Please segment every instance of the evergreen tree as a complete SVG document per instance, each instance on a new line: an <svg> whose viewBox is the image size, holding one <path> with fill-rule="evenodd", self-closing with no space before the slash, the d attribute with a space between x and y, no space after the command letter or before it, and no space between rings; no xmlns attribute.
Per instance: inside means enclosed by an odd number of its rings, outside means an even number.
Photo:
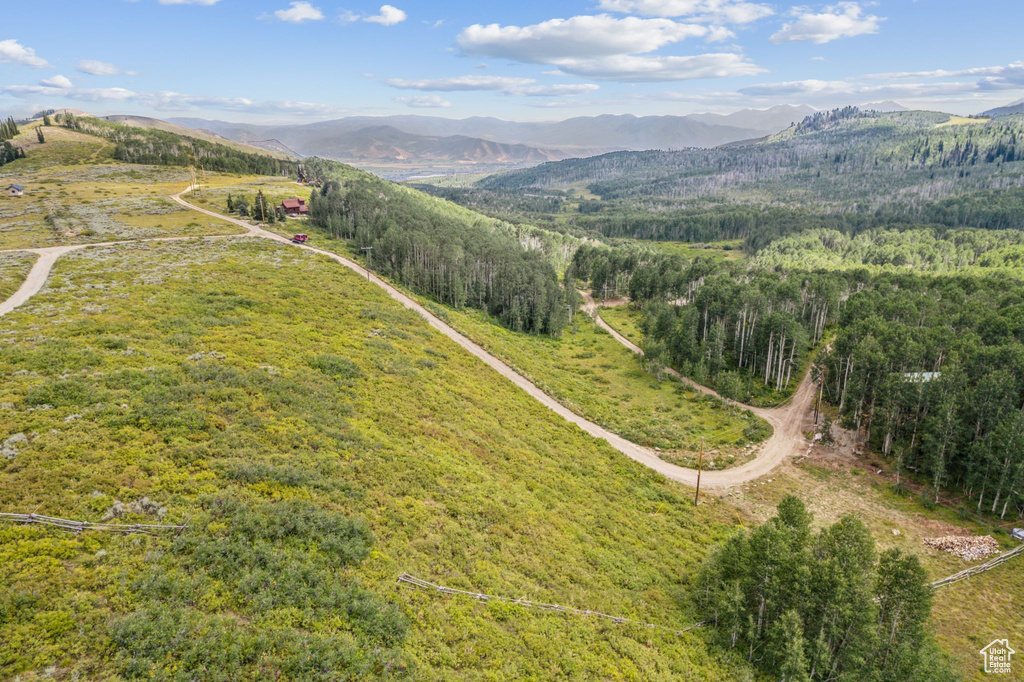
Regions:
<svg viewBox="0 0 1024 682"><path fill-rule="evenodd" d="M44 133L43 135L42 127L37 127L36 129L38 142L41 143L45 143Z"/></svg>

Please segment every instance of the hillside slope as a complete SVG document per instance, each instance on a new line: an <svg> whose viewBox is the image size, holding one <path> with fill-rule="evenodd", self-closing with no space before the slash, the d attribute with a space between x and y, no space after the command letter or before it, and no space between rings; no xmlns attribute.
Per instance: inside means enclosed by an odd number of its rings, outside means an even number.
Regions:
<svg viewBox="0 0 1024 682"><path fill-rule="evenodd" d="M256 154L263 154L281 159L294 159L295 156L281 149L271 149L263 145L256 145L235 141L208 131L189 129L158 119L140 116L118 115L99 117L103 120L131 127L159 130L183 137L191 137L218 144L222 144L241 151Z"/></svg>
<svg viewBox="0 0 1024 682"><path fill-rule="evenodd" d="M323 678L526 678L723 679L745 675L744 666L706 648L701 636L632 628L395 588L395 577L405 572L455 587L579 606L680 628L694 619L680 597L708 543L726 534L732 515L715 503L694 511L689 496L536 404L364 279L290 246L240 240L111 246L84 250L60 260L47 288L2 321L0 434L25 434L0 462L0 511L30 510L75 519L190 524L180 536L63 535L41 527L1 526L0 636L11 645L0 659L1 676L38 677L50 666L59 674L94 679L147 676ZM173 172L180 188L188 182L183 170L133 165L130 183L123 182L124 167L94 156L95 145L83 145L70 168L13 163L2 170L34 187L55 183L67 190L145 198L162 187L146 180ZM70 139L58 151L68 161L75 143Z"/></svg>
<svg viewBox="0 0 1024 682"><path fill-rule="evenodd" d="M476 189L505 196L518 203L522 194L551 194L582 187L602 201L582 202L576 215L558 216L561 221L610 236L696 241L749 238L751 248L760 248L780 234L808 228L827 227L847 232L912 223L937 223L951 227L1016 228L1024 222L1024 117L1014 116L978 120L927 112L876 113L849 108L807 117L797 125L757 143L713 149L670 152L620 152L587 159L574 159L489 176L476 183Z"/></svg>

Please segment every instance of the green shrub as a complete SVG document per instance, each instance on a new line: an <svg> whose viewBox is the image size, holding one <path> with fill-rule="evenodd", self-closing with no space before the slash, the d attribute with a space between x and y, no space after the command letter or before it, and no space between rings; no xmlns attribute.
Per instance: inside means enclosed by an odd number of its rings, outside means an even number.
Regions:
<svg viewBox="0 0 1024 682"><path fill-rule="evenodd" d="M96 392L79 379L67 379L65 380L51 380L31 389L26 396L25 401L30 406L50 405L55 407L72 406L85 406L97 401Z"/></svg>
<svg viewBox="0 0 1024 682"><path fill-rule="evenodd" d="M346 358L337 355L329 354L320 354L309 360L309 366L328 375L348 380L362 378L362 373L359 367Z"/></svg>

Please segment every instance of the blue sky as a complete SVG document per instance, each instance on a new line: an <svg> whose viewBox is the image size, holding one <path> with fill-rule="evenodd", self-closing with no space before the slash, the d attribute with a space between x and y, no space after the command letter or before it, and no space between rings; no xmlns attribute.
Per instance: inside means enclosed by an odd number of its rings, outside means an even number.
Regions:
<svg viewBox="0 0 1024 682"><path fill-rule="evenodd" d="M44 4L6 2L4 26L0 26L0 112L24 115L46 107L72 107L98 114L133 113L160 117L189 116L244 121L311 121L348 115L412 113L457 117L488 115L517 120L544 120L605 113L664 114L720 112L785 103L824 107L890 100L912 107L971 114L1024 97L1023 0L886 0L801 4L754 0L519 0L515 2L392 0L394 4L340 0L49 0Z"/></svg>

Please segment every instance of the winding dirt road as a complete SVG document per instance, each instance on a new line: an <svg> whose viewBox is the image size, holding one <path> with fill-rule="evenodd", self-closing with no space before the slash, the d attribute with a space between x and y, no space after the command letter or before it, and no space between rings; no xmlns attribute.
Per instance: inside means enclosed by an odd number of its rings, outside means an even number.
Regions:
<svg viewBox="0 0 1024 682"><path fill-rule="evenodd" d="M596 438L604 440L621 453L675 481L694 486L697 480L697 471L675 465L660 459L654 451L633 443L570 411L503 362L441 320L411 298L353 261L334 253L303 244L293 244L289 239L243 221L201 208L182 199L187 190L170 198L190 209L244 228L245 232L241 234L200 237L172 237L20 250L34 253L39 256L22 286L8 299L0 304L0 315L6 314L22 304L42 289L56 260L65 253L85 248L142 242L245 237L258 237L286 244L327 257L368 279L388 293L391 298L419 315L430 325L496 371L543 405ZM807 376L788 406L770 410L746 408L766 419L775 431L754 460L733 469L703 472L700 485L709 488L725 488L739 485L767 474L789 456L807 446L801 428L814 397L814 389ZM588 310L602 327L635 353L642 351L604 323L596 313L596 306L591 298L588 302ZM714 395L710 389L697 385L698 389Z"/></svg>
<svg viewBox="0 0 1024 682"><path fill-rule="evenodd" d="M775 408L761 408L730 401L768 422L773 427L773 434L764 443L757 457L744 465L723 471L707 472L702 477L702 486L707 481L716 481L707 485L714 487L731 486L743 483L768 473L789 456L806 449L809 444L803 433L812 428L810 416L815 397L815 387L808 370L788 404ZM621 344L636 354L643 355L643 350L605 322L599 314L599 306L589 292L579 291L585 302L584 308L597 324ZM698 383L670 368L664 368L665 372L703 393L725 400L711 388ZM739 474L737 479L730 480L729 474Z"/></svg>

